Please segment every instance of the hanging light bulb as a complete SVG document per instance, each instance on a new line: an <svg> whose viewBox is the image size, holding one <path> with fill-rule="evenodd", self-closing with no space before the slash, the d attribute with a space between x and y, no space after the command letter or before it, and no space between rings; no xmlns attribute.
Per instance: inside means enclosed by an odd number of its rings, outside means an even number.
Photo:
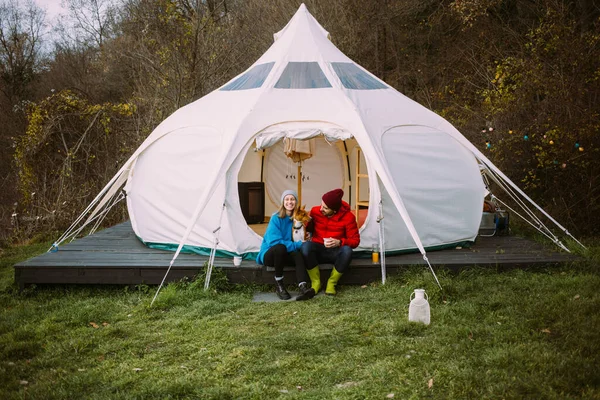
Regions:
<svg viewBox="0 0 600 400"><path fill-rule="evenodd" d="M524 135L523 139L526 141L530 140L529 139L529 136L528 135Z"/></svg>

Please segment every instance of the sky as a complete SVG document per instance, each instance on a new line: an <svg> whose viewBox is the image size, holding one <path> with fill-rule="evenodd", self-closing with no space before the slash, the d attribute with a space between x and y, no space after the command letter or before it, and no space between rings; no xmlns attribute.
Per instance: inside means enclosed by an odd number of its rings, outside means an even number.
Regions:
<svg viewBox="0 0 600 400"><path fill-rule="evenodd" d="M61 7L61 0L33 0L37 5L46 10L47 13L46 18L48 23L50 23L61 13L65 14L66 10Z"/></svg>

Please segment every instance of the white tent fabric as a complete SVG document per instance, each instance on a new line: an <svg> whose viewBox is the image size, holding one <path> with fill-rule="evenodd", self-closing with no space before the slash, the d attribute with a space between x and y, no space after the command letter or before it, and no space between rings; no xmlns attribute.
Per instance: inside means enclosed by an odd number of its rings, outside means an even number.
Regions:
<svg viewBox="0 0 600 400"><path fill-rule="evenodd" d="M124 184L132 226L138 237L147 244L177 248L212 249L218 231L218 252L252 257L259 249L262 238L245 224L238 197L238 176L249 173L246 159L257 150L266 149L265 181L269 197L277 199L279 192L296 186L282 178L287 170L281 143L283 138L303 140L317 137L319 145L314 156L305 162L311 178L305 193L310 206L318 204L322 192L339 187L346 190L346 200L352 204L350 174L340 162L348 155L334 152L335 141L354 141L364 155L368 175L369 211L362 229L359 250L368 250L385 235L384 251L389 252L417 249L425 255L425 248L475 240L478 231L485 189L478 163L482 164L519 193L525 195L446 120L403 95L356 64L333 45L325 31L302 4L285 28L275 34L275 42L251 67L217 90L176 111L158 126L86 210L98 210L115 194L115 189ZM385 234L379 233L378 215L381 201L385 222Z"/></svg>

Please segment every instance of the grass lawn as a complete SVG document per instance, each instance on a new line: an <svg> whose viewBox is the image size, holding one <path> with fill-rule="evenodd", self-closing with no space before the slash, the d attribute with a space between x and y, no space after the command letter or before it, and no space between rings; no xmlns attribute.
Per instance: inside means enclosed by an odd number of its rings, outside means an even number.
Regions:
<svg viewBox="0 0 600 400"><path fill-rule="evenodd" d="M473 268L454 275L438 271L444 293L439 292L430 273L420 266L383 284L373 284L366 287L342 286L336 298L321 296L306 302L252 303L253 291L273 288L243 286L228 288L221 275L213 275L213 289L204 293L202 281L173 284L164 288L152 309L149 305L156 287L139 286L135 288L69 286L31 287L20 294L13 284L13 264L48 249L47 243L6 249L0 256L0 398L65 399L156 399L179 398L206 399L387 399L564 399L569 398L600 399L600 275L598 271L599 247L594 247L584 263L561 268L503 272ZM409 297L414 288L425 287L431 299L431 326L407 322Z"/></svg>

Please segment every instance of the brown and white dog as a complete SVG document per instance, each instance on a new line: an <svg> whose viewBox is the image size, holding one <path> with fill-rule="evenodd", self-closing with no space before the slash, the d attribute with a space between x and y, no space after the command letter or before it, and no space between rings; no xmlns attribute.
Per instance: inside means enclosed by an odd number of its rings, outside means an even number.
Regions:
<svg viewBox="0 0 600 400"><path fill-rule="evenodd" d="M293 220L292 235L292 240L296 242L297 241L306 241L308 237L307 231L306 229L307 225L311 219L309 212L305 210L305 206L301 206L292 216Z"/></svg>

